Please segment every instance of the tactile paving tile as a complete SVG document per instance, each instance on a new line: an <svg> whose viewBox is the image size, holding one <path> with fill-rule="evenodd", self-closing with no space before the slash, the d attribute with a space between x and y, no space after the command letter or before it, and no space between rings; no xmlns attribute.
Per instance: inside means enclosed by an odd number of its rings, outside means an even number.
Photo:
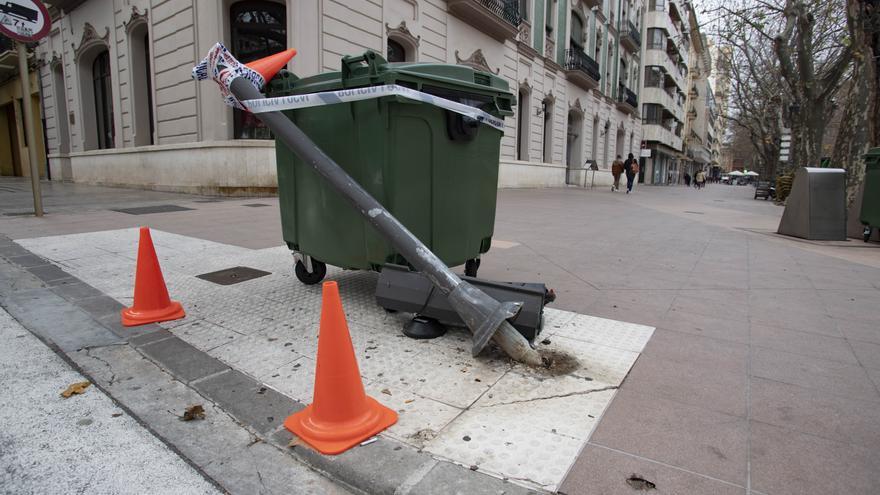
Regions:
<svg viewBox="0 0 880 495"><path fill-rule="evenodd" d="M231 342L236 338L242 337L241 335L231 331L202 320L196 320L174 327L171 331L174 335L201 350L207 352L221 345L227 344Z"/></svg>
<svg viewBox="0 0 880 495"><path fill-rule="evenodd" d="M503 477L537 485L552 491L561 481L568 468L580 450L585 440L535 429L533 421L537 419L528 414L529 403L515 406L466 410L450 424L434 439L425 445L424 450L431 453L467 466L476 466L477 470Z"/></svg>
<svg viewBox="0 0 880 495"><path fill-rule="evenodd" d="M652 333L654 328L545 308L544 329L536 342L540 349L567 353L577 360L568 375L556 376L513 362L492 346L477 358L471 357L471 334L466 328L450 328L444 336L426 342L403 337L402 327L413 315L386 312L374 302L377 274L329 267L326 279L338 281L353 346L367 393L400 413L400 421L382 434L467 466L476 465L480 471L550 490L555 489ZM171 297L182 302L188 317L160 324L186 341L298 401L311 403L321 307L321 284L305 286L293 274L293 259L285 246L251 250L154 230L153 235ZM120 230L22 240L21 244L122 302L130 305L133 288L138 229ZM241 265L268 271L271 275L229 286L220 286L195 278L195 274Z"/></svg>
<svg viewBox="0 0 880 495"><path fill-rule="evenodd" d="M569 321L555 330L551 330L549 334L584 341L636 352L641 352L653 333L653 328L648 326L626 323L613 320L585 315L575 315Z"/></svg>
<svg viewBox="0 0 880 495"><path fill-rule="evenodd" d="M388 429L382 432L382 436L387 436L419 448L432 439L460 414L462 410L433 400L397 387L387 385L377 382L372 382L364 386L366 392L382 404L398 412L398 421Z"/></svg>

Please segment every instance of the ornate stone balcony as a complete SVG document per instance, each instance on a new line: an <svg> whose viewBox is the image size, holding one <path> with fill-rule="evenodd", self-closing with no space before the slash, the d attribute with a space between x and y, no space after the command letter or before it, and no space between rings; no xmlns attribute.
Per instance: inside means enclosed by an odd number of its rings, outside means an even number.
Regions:
<svg viewBox="0 0 880 495"><path fill-rule="evenodd" d="M517 37L522 20L517 0L447 0L449 12L488 35L500 41Z"/></svg>
<svg viewBox="0 0 880 495"><path fill-rule="evenodd" d="M566 53L564 68L567 76L572 81L585 89L592 89L597 88L601 78L598 63L582 51L578 49L568 49Z"/></svg>

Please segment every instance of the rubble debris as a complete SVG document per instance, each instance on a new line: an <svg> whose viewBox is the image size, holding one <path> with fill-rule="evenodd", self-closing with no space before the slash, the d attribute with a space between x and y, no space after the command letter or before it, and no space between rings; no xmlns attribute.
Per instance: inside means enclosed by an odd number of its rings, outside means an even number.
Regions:
<svg viewBox="0 0 880 495"><path fill-rule="evenodd" d="M70 385L61 393L61 397L68 398L73 395L83 394L85 391L91 384L89 381L84 381L82 382L77 382Z"/></svg>
<svg viewBox="0 0 880 495"><path fill-rule="evenodd" d="M186 408L184 414L180 418L181 421L186 421L201 420L205 419L205 410L201 404L195 404L197 405L192 405Z"/></svg>
<svg viewBox="0 0 880 495"><path fill-rule="evenodd" d="M635 490L640 490L645 491L654 490L656 487L655 483L647 480L638 475L634 474L626 479L626 484Z"/></svg>

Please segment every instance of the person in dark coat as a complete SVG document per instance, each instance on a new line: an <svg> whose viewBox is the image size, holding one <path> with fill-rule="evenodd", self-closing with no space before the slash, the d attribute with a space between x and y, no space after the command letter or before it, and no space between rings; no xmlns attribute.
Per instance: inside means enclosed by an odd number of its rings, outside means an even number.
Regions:
<svg viewBox="0 0 880 495"><path fill-rule="evenodd" d="M632 190L633 185L635 176L639 173L639 166L632 153L629 153L627 159L624 163L624 170L627 180L627 194L629 194Z"/></svg>

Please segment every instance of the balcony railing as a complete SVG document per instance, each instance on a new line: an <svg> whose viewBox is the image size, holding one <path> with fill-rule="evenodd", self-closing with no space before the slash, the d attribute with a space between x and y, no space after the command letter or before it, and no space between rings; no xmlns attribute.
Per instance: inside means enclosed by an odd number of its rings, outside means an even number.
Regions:
<svg viewBox="0 0 880 495"><path fill-rule="evenodd" d="M447 0L449 12L500 41L511 38L515 38L519 33L519 27L522 21L518 0Z"/></svg>
<svg viewBox="0 0 880 495"><path fill-rule="evenodd" d="M515 0L475 0L479 3L502 19L515 27L518 27L521 21L521 16L519 10L519 3Z"/></svg>
<svg viewBox="0 0 880 495"><path fill-rule="evenodd" d="M596 88L601 78L598 63L582 51L577 49L568 49L565 53L565 65L564 67L569 75L574 76L575 81L583 84L589 88Z"/></svg>
<svg viewBox="0 0 880 495"><path fill-rule="evenodd" d="M625 47L634 52L638 51L641 45L641 36L639 31L631 21L627 21L621 37L621 42Z"/></svg>
<svg viewBox="0 0 880 495"><path fill-rule="evenodd" d="M618 88L617 97L617 108L624 112L631 114L635 112L638 107L638 96L632 91L627 88L624 84L620 84Z"/></svg>

